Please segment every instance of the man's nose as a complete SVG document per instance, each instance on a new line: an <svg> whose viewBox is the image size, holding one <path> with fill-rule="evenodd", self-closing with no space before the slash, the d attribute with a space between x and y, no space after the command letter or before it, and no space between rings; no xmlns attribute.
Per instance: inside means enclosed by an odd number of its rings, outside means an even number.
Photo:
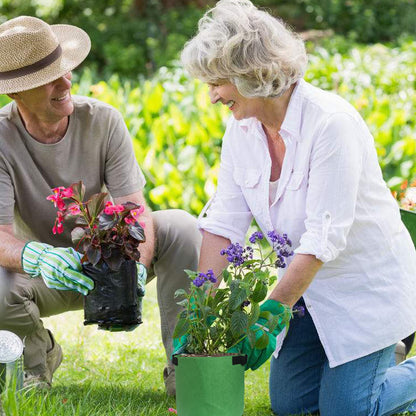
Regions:
<svg viewBox="0 0 416 416"><path fill-rule="evenodd" d="M71 88L72 84L71 80L72 78L72 72L70 72L66 74L54 81L55 83L59 83L67 88Z"/></svg>

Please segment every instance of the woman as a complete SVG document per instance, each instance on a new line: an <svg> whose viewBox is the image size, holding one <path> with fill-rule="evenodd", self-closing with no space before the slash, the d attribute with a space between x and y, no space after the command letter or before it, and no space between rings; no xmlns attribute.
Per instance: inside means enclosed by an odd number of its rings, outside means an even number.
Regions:
<svg viewBox="0 0 416 416"><path fill-rule="evenodd" d="M318 412L322 415L388 415L409 408L416 399L416 356L390 368L396 342L416 331L416 254L409 235L401 221L397 205L382 178L372 137L359 114L340 97L314 87L303 80L307 59L303 42L286 28L283 23L257 8L247 0L222 0L200 20L198 34L186 44L182 54L183 64L190 74L208 83L211 102L225 104L232 113L224 135L217 192L205 214L200 217L200 226L204 231L199 270L215 269L216 275L226 265L219 253L230 241L242 243L253 216L264 233L272 230L289 235L295 248L295 255L268 300L291 306L305 306L305 316L293 318L281 348L277 348L271 361L270 392L272 408L276 414L283 415Z"/></svg>

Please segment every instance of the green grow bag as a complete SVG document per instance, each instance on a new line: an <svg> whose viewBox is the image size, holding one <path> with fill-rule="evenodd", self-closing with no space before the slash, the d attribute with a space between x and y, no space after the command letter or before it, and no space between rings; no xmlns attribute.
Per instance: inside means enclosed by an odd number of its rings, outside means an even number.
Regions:
<svg viewBox="0 0 416 416"><path fill-rule="evenodd" d="M413 241L413 242L416 247L416 212L408 211L409 210L400 209L401 217L402 220L409 232Z"/></svg>
<svg viewBox="0 0 416 416"><path fill-rule="evenodd" d="M176 404L178 416L242 416L244 409L244 374L247 357L234 355L220 356L194 356L178 355L173 357L173 363L177 366L175 371L176 383Z"/></svg>

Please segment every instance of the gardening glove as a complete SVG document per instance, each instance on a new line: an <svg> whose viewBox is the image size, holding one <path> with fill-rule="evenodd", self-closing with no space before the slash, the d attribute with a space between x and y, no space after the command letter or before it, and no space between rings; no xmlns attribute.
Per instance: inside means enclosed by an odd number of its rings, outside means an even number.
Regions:
<svg viewBox="0 0 416 416"><path fill-rule="evenodd" d="M145 287L147 279L147 269L142 263L138 262L137 263L137 276L138 292L138 296L142 298L145 294Z"/></svg>
<svg viewBox="0 0 416 416"><path fill-rule="evenodd" d="M89 290L93 289L94 285L93 280L81 273L82 269L81 262L82 255L72 248L54 247L47 244L33 241L27 243L24 247L22 253L22 265L24 272L33 277L41 276L48 288L60 290L74 290L86 296Z"/></svg>
<svg viewBox="0 0 416 416"><path fill-rule="evenodd" d="M189 341L189 336L190 335L186 334L178 338L173 338L173 351L172 356L174 355L186 353ZM211 315L206 318L208 326L211 326L214 321L215 321L216 317L212 315Z"/></svg>
<svg viewBox="0 0 416 416"><path fill-rule="evenodd" d="M267 361L274 351L276 346L276 336L283 331L290 321L291 315L291 309L286 305L274 300L269 299L260 306L260 317L256 323L250 328L256 332L256 342L260 340L263 337L268 337L268 343L266 347L261 349L251 347L250 343L247 337L227 351L231 353L239 353L247 355L246 371L250 368L254 370L260 367L263 363ZM265 325L271 316L279 316L278 324L271 334Z"/></svg>

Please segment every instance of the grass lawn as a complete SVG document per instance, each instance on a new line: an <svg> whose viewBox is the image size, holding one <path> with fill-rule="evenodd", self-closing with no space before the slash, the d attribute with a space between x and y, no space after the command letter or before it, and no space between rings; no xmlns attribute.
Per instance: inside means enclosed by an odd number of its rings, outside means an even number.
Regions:
<svg viewBox="0 0 416 416"><path fill-rule="evenodd" d="M96 330L96 326L83 326L83 312L71 312L55 317L45 319L45 326L53 331L58 341L63 347L65 358L55 375L53 389L47 393L25 392L16 399L12 394L4 395L3 404L7 416L58 416L62 415L103 416L151 416L165 416L172 415L168 409L175 406L175 399L166 397L162 376L165 359L159 329L159 319L154 281L148 286L144 304L144 323L132 333L111 333ZM270 416L268 393L268 364L254 372L250 371L246 372L245 416ZM411 354L416 355L415 347Z"/></svg>

